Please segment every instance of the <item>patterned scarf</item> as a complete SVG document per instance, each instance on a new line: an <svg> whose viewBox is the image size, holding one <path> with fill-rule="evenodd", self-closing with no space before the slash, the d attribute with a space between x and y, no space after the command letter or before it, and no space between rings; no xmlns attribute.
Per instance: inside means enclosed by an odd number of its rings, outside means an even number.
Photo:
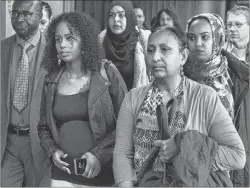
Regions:
<svg viewBox="0 0 250 188"><path fill-rule="evenodd" d="M227 110L232 119L234 118L234 102L231 90L232 82L228 70L228 63L226 57L222 56L221 53L222 46L223 46L225 41L224 26L223 22L220 16L216 14L212 13L204 13L193 17L188 21L186 30L187 34L191 24L194 20L201 19L206 19L209 23L212 29L213 43L212 55L208 61L204 63L198 62L192 62L188 60L184 66L184 72L186 76L200 83L210 86L216 90L220 97L221 101Z"/></svg>
<svg viewBox="0 0 250 188"><path fill-rule="evenodd" d="M163 94L157 86L155 81L149 90L145 99L142 105L139 113L137 117L137 123L133 137L134 137L135 153L134 162L134 166L137 172L138 172L154 147L154 141L159 139L159 128L157 120L156 112L157 106L163 104ZM176 90L171 94L172 98L170 103L168 110L169 118L169 122L168 131L170 136L174 136L176 134L181 131L181 129L185 126L186 122L186 117L184 113L184 89L185 77L183 76L180 84ZM163 166L161 161L157 158L154 163L153 170L163 172Z"/></svg>

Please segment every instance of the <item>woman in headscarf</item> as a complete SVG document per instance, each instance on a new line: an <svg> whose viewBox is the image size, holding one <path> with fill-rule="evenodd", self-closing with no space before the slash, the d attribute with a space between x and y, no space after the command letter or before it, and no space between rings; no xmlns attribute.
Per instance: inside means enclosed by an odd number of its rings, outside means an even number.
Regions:
<svg viewBox="0 0 250 188"><path fill-rule="evenodd" d="M135 15L132 3L129 1L113 1L110 5L108 11L109 13L108 28L100 33L100 41L104 48L107 59L112 61L116 66L120 72L127 86L128 90L137 87L148 84L148 80L145 61L144 56L146 48L147 39L143 34L143 32L138 32L135 27L136 26Z"/></svg>
<svg viewBox="0 0 250 188"><path fill-rule="evenodd" d="M249 127L249 88L249 70L247 66L228 52L222 49L225 40L224 25L220 16L212 13L203 13L195 16L189 20L186 29L188 37L188 47L190 51L188 60L184 66L184 72L186 76L196 81L210 86L216 90L222 103L233 120L236 128L243 141L247 153L249 153L249 148L248 139L250 133L247 127ZM244 167L248 167L248 161Z"/></svg>

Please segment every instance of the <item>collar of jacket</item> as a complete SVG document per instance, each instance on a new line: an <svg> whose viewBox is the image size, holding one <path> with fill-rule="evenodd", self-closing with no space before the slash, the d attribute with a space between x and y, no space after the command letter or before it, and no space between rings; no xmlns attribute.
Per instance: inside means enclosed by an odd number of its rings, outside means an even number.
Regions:
<svg viewBox="0 0 250 188"><path fill-rule="evenodd" d="M230 70L231 71L239 78L242 80L243 80L248 83L249 83L249 66L248 66L243 62L241 61L229 52L223 49L222 48L221 54L222 52L222 55L226 57L228 61L228 66Z"/></svg>
<svg viewBox="0 0 250 188"><path fill-rule="evenodd" d="M94 103L106 89L107 88L109 87L111 83L101 75L100 71L93 71L92 74L90 83L89 94L88 103L88 107L91 107ZM51 88L52 90L53 97L56 90L57 87L56 87L59 82L59 80L61 76L65 69L65 66L63 67L57 71L46 76L45 83L47 85L52 84Z"/></svg>

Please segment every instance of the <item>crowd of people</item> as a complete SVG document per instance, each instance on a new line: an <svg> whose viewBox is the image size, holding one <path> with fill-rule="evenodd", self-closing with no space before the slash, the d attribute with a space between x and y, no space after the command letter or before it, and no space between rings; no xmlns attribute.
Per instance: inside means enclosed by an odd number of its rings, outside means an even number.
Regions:
<svg viewBox="0 0 250 188"><path fill-rule="evenodd" d="M66 12L54 17L49 3L38 0L34 1L29 0L21 1L15 0L10 13L12 27L17 33L1 41L1 160L1 187L94 187L98 186L139 187L181 187L185 186L198 187L234 186L249 187L249 141L250 131L249 101L249 8L237 5L227 12L225 21L216 13L202 13L194 16L188 20L186 25L182 25L177 12L172 8L163 8L150 21L151 28L146 23L146 10L139 6L134 5L128 0L115 0L110 3L107 14L107 28L101 31L96 20L84 12Z"/></svg>

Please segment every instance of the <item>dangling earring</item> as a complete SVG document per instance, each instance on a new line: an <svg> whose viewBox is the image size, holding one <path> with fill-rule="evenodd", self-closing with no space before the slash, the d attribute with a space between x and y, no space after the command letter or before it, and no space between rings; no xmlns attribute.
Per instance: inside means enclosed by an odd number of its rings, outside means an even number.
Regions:
<svg viewBox="0 0 250 188"><path fill-rule="evenodd" d="M61 60L59 55L57 55L58 64L60 67L61 63Z"/></svg>
<svg viewBox="0 0 250 188"><path fill-rule="evenodd" d="M183 66L182 64L180 67L180 75L183 76L184 75Z"/></svg>

